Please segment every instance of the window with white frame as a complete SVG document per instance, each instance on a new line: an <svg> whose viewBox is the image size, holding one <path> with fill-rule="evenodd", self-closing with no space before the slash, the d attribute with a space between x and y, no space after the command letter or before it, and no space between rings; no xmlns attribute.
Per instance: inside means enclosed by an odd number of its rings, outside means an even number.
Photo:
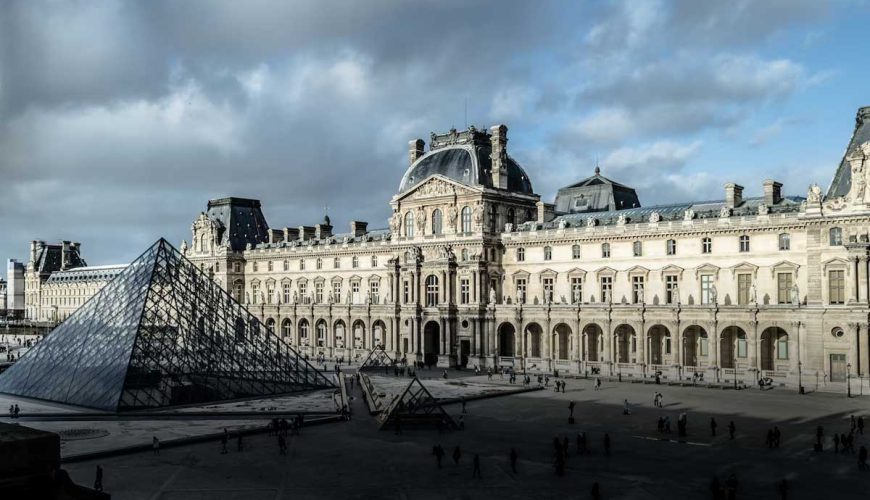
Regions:
<svg viewBox="0 0 870 500"><path fill-rule="evenodd" d="M785 251L790 250L790 233L781 233L778 238L779 244L779 251Z"/></svg>
<svg viewBox="0 0 870 500"><path fill-rule="evenodd" d="M335 303L340 303L342 302L341 297L341 282L339 281L333 281L332 285L333 291L333 299Z"/></svg>
<svg viewBox="0 0 870 500"><path fill-rule="evenodd" d="M360 281L352 281L351 284L351 301L353 304L357 304L361 303L360 290Z"/></svg>
<svg viewBox="0 0 870 500"><path fill-rule="evenodd" d="M701 294L701 304L711 304L713 299L713 295L714 279L713 275L707 274L700 276Z"/></svg>
<svg viewBox="0 0 870 500"><path fill-rule="evenodd" d="M378 257L375 255L374 254L371 258L371 267L373 268L377 268L378 266Z"/></svg>
<svg viewBox="0 0 870 500"><path fill-rule="evenodd" d="M601 250L602 258L609 258L610 256L610 247L609 243L603 243L601 246Z"/></svg>
<svg viewBox="0 0 870 500"><path fill-rule="evenodd" d="M553 302L554 288L554 278L550 277L544 277L542 281L543 285L544 298L545 302Z"/></svg>
<svg viewBox="0 0 870 500"><path fill-rule="evenodd" d="M748 235L741 235L739 238L739 251L742 252L749 252L750 250L750 240Z"/></svg>
<svg viewBox="0 0 870 500"><path fill-rule="evenodd" d="M405 237L410 238L414 236L414 217L413 212L409 211L405 214L404 221L404 233Z"/></svg>
<svg viewBox="0 0 870 500"><path fill-rule="evenodd" d="M521 262L525 261L525 249L521 247L516 249L516 261Z"/></svg>
<svg viewBox="0 0 870 500"><path fill-rule="evenodd" d="M601 301L606 303L612 300L612 276L601 276L600 281Z"/></svg>
<svg viewBox="0 0 870 500"><path fill-rule="evenodd" d="M460 304L470 304L470 280L467 278L462 278L460 281Z"/></svg>
<svg viewBox="0 0 870 500"><path fill-rule="evenodd" d="M644 276L632 276L632 302L636 304L642 303L644 300Z"/></svg>
<svg viewBox="0 0 870 500"><path fill-rule="evenodd" d="M738 305L747 305L750 301L750 294L752 283L752 274L748 273L742 273L737 275L738 292L737 297L738 301Z"/></svg>
<svg viewBox="0 0 870 500"><path fill-rule="evenodd" d="M251 302L253 304L257 304L258 302L260 288L258 283L252 283L251 288L252 293Z"/></svg>
<svg viewBox="0 0 870 500"><path fill-rule="evenodd" d="M439 299L439 289L438 278L434 275L429 275L426 279L425 283L426 289L426 307L432 307L437 306Z"/></svg>
<svg viewBox="0 0 870 500"><path fill-rule="evenodd" d="M702 253L706 254L710 254L712 251L712 239L709 237L706 237L702 238Z"/></svg>
<svg viewBox="0 0 870 500"><path fill-rule="evenodd" d="M298 284L299 294L301 298L303 303L308 303L307 290L307 283L305 282L299 282Z"/></svg>
<svg viewBox="0 0 870 500"><path fill-rule="evenodd" d="M666 304L673 304L677 303L678 297L674 294L678 292L678 276L674 274L670 274L665 276L665 300Z"/></svg>
<svg viewBox="0 0 870 500"><path fill-rule="evenodd" d="M299 267L300 271L304 271L305 269L305 261L304 259L300 259L299 262Z"/></svg>
<svg viewBox="0 0 870 500"><path fill-rule="evenodd" d="M315 283L315 303L324 303L323 297L324 291L324 283L319 281Z"/></svg>
<svg viewBox="0 0 870 500"><path fill-rule="evenodd" d="M472 229L472 209L467 206L462 208L461 213L461 233L470 233Z"/></svg>
<svg viewBox="0 0 870 500"><path fill-rule="evenodd" d="M676 255L676 241L673 239L668 239L666 245L666 254L669 255Z"/></svg>
<svg viewBox="0 0 870 500"><path fill-rule="evenodd" d="M316 260L316 268L317 270L321 270L323 265L322 258L319 258L319 256Z"/></svg>
<svg viewBox="0 0 870 500"><path fill-rule="evenodd" d="M516 282L517 296L518 303L525 304L527 300L527 280L524 278L517 278Z"/></svg>
<svg viewBox="0 0 870 500"><path fill-rule="evenodd" d="M576 244L572 245L572 258L575 259L580 259L581 257L581 247L579 244Z"/></svg>
<svg viewBox="0 0 870 500"><path fill-rule="evenodd" d="M571 277L571 302L574 304L580 304L582 301L582 293L583 277Z"/></svg>
<svg viewBox="0 0 870 500"><path fill-rule="evenodd" d="M830 270L828 273L828 302L831 304L845 304L845 278L844 280L845 270Z"/></svg>
<svg viewBox="0 0 870 500"><path fill-rule="evenodd" d="M637 241L633 242L633 254L636 258L643 255L643 246L641 241Z"/></svg>
<svg viewBox="0 0 870 500"><path fill-rule="evenodd" d="M548 246L544 246L544 260L548 261L552 259L552 247Z"/></svg>
<svg viewBox="0 0 870 500"><path fill-rule="evenodd" d="M352 268L358 268L359 266L359 260L358 256L353 256L352 259Z"/></svg>
<svg viewBox="0 0 870 500"><path fill-rule="evenodd" d="M338 257L334 257L333 260L333 268L335 269L339 269L340 267L340 258Z"/></svg>
<svg viewBox="0 0 870 500"><path fill-rule="evenodd" d="M370 282L370 298L371 302L375 304L379 303L379 281L375 280Z"/></svg>
<svg viewBox="0 0 870 500"><path fill-rule="evenodd" d="M834 227L829 230L829 246L839 246L843 244L842 235L842 229L838 227Z"/></svg>
<svg viewBox="0 0 870 500"><path fill-rule="evenodd" d="M442 234L442 213L440 209L435 209L432 214L432 235L438 235Z"/></svg>
<svg viewBox="0 0 870 500"><path fill-rule="evenodd" d="M792 304L791 290L793 285L793 274L790 272L777 273L777 302L780 304Z"/></svg>

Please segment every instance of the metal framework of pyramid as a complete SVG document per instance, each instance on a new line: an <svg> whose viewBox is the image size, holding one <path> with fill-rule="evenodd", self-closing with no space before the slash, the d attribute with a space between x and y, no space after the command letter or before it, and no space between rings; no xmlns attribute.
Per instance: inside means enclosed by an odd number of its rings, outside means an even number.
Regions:
<svg viewBox="0 0 870 500"><path fill-rule="evenodd" d="M362 371L376 369L382 369L386 366L393 366L393 360L381 347L377 347L370 352L359 366L358 371Z"/></svg>
<svg viewBox="0 0 870 500"><path fill-rule="evenodd" d="M333 383L251 314L162 237L17 362L0 376L0 392L9 394L114 412L149 409L251 398L334 387Z"/></svg>
<svg viewBox="0 0 870 500"><path fill-rule="evenodd" d="M446 422L448 429L456 429L457 425L441 405L422 384L418 378L414 377L405 390L392 401L390 405L381 415L381 421L380 430L395 428L397 417L401 422L401 426L425 426L436 425L440 422Z"/></svg>

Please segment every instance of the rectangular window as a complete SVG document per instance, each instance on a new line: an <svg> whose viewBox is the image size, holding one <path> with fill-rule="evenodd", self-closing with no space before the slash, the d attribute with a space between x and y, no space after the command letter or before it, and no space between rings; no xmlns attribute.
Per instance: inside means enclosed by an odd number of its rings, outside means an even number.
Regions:
<svg viewBox="0 0 870 500"><path fill-rule="evenodd" d="M233 265L233 271L237 273L241 271L241 266L240 262L234 262Z"/></svg>
<svg viewBox="0 0 870 500"><path fill-rule="evenodd" d="M527 293L527 283L525 278L521 278L516 280L517 295L517 299L519 303L524 304L526 303Z"/></svg>
<svg viewBox="0 0 870 500"><path fill-rule="evenodd" d="M267 286L267 290L266 303L271 304L274 299L275 295L275 293L274 284L270 284L268 285Z"/></svg>
<svg viewBox="0 0 870 500"><path fill-rule="evenodd" d="M674 304L677 302L677 298L674 293L677 289L677 275L665 275L665 296L667 304Z"/></svg>
<svg viewBox="0 0 870 500"><path fill-rule="evenodd" d="M358 304L361 302L359 297L360 289L360 283L357 281L351 283L351 300L353 304Z"/></svg>
<svg viewBox="0 0 870 500"><path fill-rule="evenodd" d="M470 280L466 278L460 279L460 304L470 304Z"/></svg>
<svg viewBox="0 0 870 500"><path fill-rule="evenodd" d="M371 302L375 304L379 303L379 281L371 281L370 284L370 298Z"/></svg>
<svg viewBox="0 0 870 500"><path fill-rule="evenodd" d="M699 339L700 355L705 357L709 355L709 346L707 337L702 337Z"/></svg>
<svg viewBox="0 0 870 500"><path fill-rule="evenodd" d="M301 270L305 270L305 261L304 259L300 259L299 262L299 269Z"/></svg>
<svg viewBox="0 0 870 500"><path fill-rule="evenodd" d="M829 304L845 304L845 291L844 270L831 270L828 274L829 296Z"/></svg>
<svg viewBox="0 0 870 500"><path fill-rule="evenodd" d="M251 288L252 292L251 303L256 304L258 303L259 289L259 285L257 284L252 284Z"/></svg>
<svg viewBox="0 0 870 500"><path fill-rule="evenodd" d="M582 302L582 278L578 277L572 277L571 280L571 302L574 304L578 304Z"/></svg>
<svg viewBox="0 0 870 500"><path fill-rule="evenodd" d="M318 303L322 303L324 302L323 297L324 290L324 286L323 282L316 282L315 285L315 302Z"/></svg>
<svg viewBox="0 0 870 500"><path fill-rule="evenodd" d="M254 261L253 263L252 261L252 270L253 272L257 272L258 270L258 262Z"/></svg>
<svg viewBox="0 0 870 500"><path fill-rule="evenodd" d="M671 338L672 337L669 336L665 337L665 354L670 356L671 352Z"/></svg>
<svg viewBox="0 0 870 500"><path fill-rule="evenodd" d="M792 273L777 273L777 302L780 304L788 304L792 303L791 296L791 290L793 281L793 277Z"/></svg>
<svg viewBox="0 0 870 500"><path fill-rule="evenodd" d="M752 274L737 274L738 287L738 291L737 295L738 305L745 305L749 304L750 300L750 291L752 284Z"/></svg>
<svg viewBox="0 0 870 500"><path fill-rule="evenodd" d="M779 234L779 251L785 251L790 250L790 234L786 233Z"/></svg>
<svg viewBox="0 0 870 500"><path fill-rule="evenodd" d="M333 283L333 299L335 303L341 303L341 282L337 281L336 281L334 282Z"/></svg>
<svg viewBox="0 0 870 500"><path fill-rule="evenodd" d="M543 278L543 284L544 300L547 302L553 302L554 286L554 278Z"/></svg>
<svg viewBox="0 0 870 500"><path fill-rule="evenodd" d="M747 358L747 342L746 338L737 338L737 357L742 358Z"/></svg>
<svg viewBox="0 0 870 500"><path fill-rule="evenodd" d="M300 298L302 303L308 303L307 290L307 284L304 282L300 282L298 285Z"/></svg>
<svg viewBox="0 0 870 500"><path fill-rule="evenodd" d="M612 277L608 276L600 277L601 300L606 303L611 301L612 287Z"/></svg>
<svg viewBox="0 0 870 500"><path fill-rule="evenodd" d="M410 302L410 286L409 281L405 280L403 283L403 303L407 303L406 304Z"/></svg>
<svg viewBox="0 0 870 500"><path fill-rule="evenodd" d="M700 277L701 289L701 304L709 304L712 302L713 286L713 275L703 275Z"/></svg>
<svg viewBox="0 0 870 500"><path fill-rule="evenodd" d="M267 266L269 272L273 271L273 261L268 261Z"/></svg>
<svg viewBox="0 0 870 500"><path fill-rule="evenodd" d="M632 299L633 303L638 304L644 302L644 276L632 276Z"/></svg>
<svg viewBox="0 0 870 500"><path fill-rule="evenodd" d="M787 337L783 336L777 340L776 354L778 360L789 360L789 354Z"/></svg>

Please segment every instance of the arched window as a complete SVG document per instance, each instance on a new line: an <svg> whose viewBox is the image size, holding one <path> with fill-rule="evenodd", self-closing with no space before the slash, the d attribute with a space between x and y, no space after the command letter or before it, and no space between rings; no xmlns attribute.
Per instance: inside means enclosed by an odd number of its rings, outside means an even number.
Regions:
<svg viewBox="0 0 870 500"><path fill-rule="evenodd" d="M516 258L518 262L522 262L525 261L525 249L521 247L516 249Z"/></svg>
<svg viewBox="0 0 870 500"><path fill-rule="evenodd" d="M307 320L303 319L299 321L298 326L300 339L300 343L307 344L309 340L309 325Z"/></svg>
<svg viewBox="0 0 870 500"><path fill-rule="evenodd" d="M512 231L515 231L516 229L517 224L515 212L514 208L509 208L507 212L507 219L506 224L511 224L512 226Z"/></svg>
<svg viewBox="0 0 870 500"><path fill-rule="evenodd" d="M843 244L842 237L842 229L838 227L834 227L829 230L829 246L839 246Z"/></svg>
<svg viewBox="0 0 870 500"><path fill-rule="evenodd" d="M438 235L442 234L442 213L440 209L435 209L432 214L432 235Z"/></svg>
<svg viewBox="0 0 870 500"><path fill-rule="evenodd" d="M404 223L404 227L405 237L410 238L414 237L414 219L413 212L409 211L405 214Z"/></svg>
<svg viewBox="0 0 870 500"><path fill-rule="evenodd" d="M750 250L750 243L749 236L747 235L741 235L739 238L739 251L742 252L749 252Z"/></svg>
<svg viewBox="0 0 870 500"><path fill-rule="evenodd" d="M488 212L489 212L489 228L490 232L496 232L498 229L498 212L496 204L490 204Z"/></svg>
<svg viewBox="0 0 870 500"><path fill-rule="evenodd" d="M603 243L601 247L602 257L603 258L609 258L610 256L610 247L609 243Z"/></svg>
<svg viewBox="0 0 870 500"><path fill-rule="evenodd" d="M676 253L676 241L672 239L668 239L667 242L666 247L666 251L667 255L675 255Z"/></svg>
<svg viewBox="0 0 870 500"><path fill-rule="evenodd" d="M552 247L548 246L544 246L544 260L551 260L552 258Z"/></svg>
<svg viewBox="0 0 870 500"><path fill-rule="evenodd" d="M785 251L790 250L790 233L780 233L779 236L779 251Z"/></svg>
<svg viewBox="0 0 870 500"><path fill-rule="evenodd" d="M711 238L707 237L703 237L705 238L702 238L702 253L707 254L711 253L712 251L712 242Z"/></svg>
<svg viewBox="0 0 870 500"><path fill-rule="evenodd" d="M289 260L285 259L283 262L283 270L285 271L289 271Z"/></svg>
<svg viewBox="0 0 870 500"><path fill-rule="evenodd" d="M642 242L640 241L637 241L633 242L633 255L636 257L642 256L643 250Z"/></svg>
<svg viewBox="0 0 870 500"><path fill-rule="evenodd" d="M461 216L461 233L471 233L472 210L469 206L462 207Z"/></svg>
<svg viewBox="0 0 870 500"><path fill-rule="evenodd" d="M426 279L426 306L431 307L436 306L438 303L439 287L438 282L438 278L434 275L429 275Z"/></svg>
<svg viewBox="0 0 870 500"><path fill-rule="evenodd" d="M292 335L292 325L290 320L285 318L282 322L281 333L282 333L282 337L291 337Z"/></svg>
<svg viewBox="0 0 870 500"><path fill-rule="evenodd" d="M580 259L581 257L581 248L579 244L574 244L572 247L572 258L575 259Z"/></svg>
<svg viewBox="0 0 870 500"><path fill-rule="evenodd" d="M378 257L375 255L374 254L371 258L371 264L372 268L377 268L378 266Z"/></svg>
<svg viewBox="0 0 870 500"><path fill-rule="evenodd" d="M316 328L316 341L318 347L324 347L326 342L326 331L327 327L325 322L321 320L321 321L317 323Z"/></svg>
<svg viewBox="0 0 870 500"><path fill-rule="evenodd" d="M353 256L352 259L352 268L358 268L359 266L359 261L358 256Z"/></svg>

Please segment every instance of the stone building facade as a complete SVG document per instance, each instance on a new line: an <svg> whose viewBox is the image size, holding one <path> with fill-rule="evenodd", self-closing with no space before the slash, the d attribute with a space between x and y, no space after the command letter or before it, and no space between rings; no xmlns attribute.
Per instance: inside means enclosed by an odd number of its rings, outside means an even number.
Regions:
<svg viewBox="0 0 870 500"><path fill-rule="evenodd" d="M870 237L870 107L858 110L855 131L827 193L811 185L805 197L783 196L783 185L773 180L760 181L763 197L744 198L742 185L724 184L723 200L644 207L633 189L596 173L560 190L552 203L542 201L522 167L508 155L506 126L432 134L428 146L420 139L409 142L409 165L390 204L392 214L385 229L369 229L366 222L352 221L348 232L334 232L328 217L318 225L270 228L258 200L231 198L212 200L191 226L192 243L182 242L181 251L265 323L304 353L349 359L363 355L379 344L395 356L452 366L511 367L532 372L595 373L617 376L691 379L696 372L707 381L755 383L762 376L781 383L839 390L870 377L870 341L868 337Z"/></svg>

